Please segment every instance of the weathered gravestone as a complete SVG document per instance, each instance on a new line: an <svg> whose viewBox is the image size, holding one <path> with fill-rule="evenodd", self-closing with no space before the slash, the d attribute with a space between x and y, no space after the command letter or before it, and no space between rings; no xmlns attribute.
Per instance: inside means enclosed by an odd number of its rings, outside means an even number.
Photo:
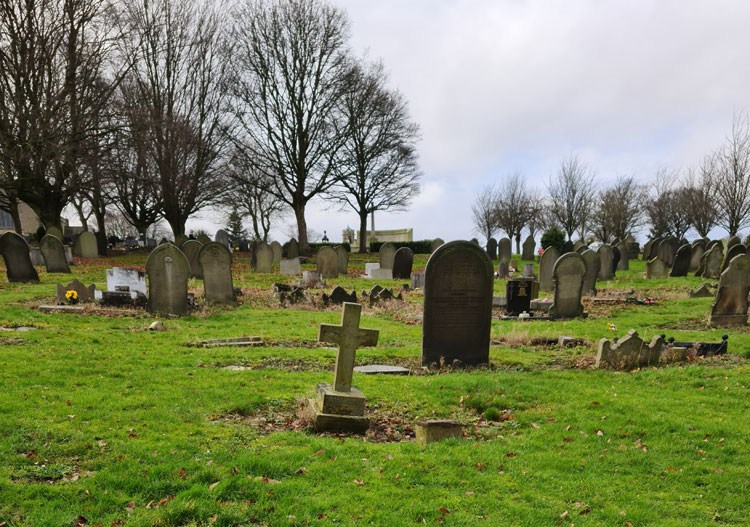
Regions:
<svg viewBox="0 0 750 527"><path fill-rule="evenodd" d="M76 235L73 239L72 254L76 257L81 257L81 250L80 235Z"/></svg>
<svg viewBox="0 0 750 527"><path fill-rule="evenodd" d="M733 258L728 267L721 275L715 301L712 305L709 321L712 326L723 326L746 325L748 317L748 295L750 291L750 256L743 254Z"/></svg>
<svg viewBox="0 0 750 527"><path fill-rule="evenodd" d="M706 244L704 240L697 240L692 243L691 249L691 255L688 270L688 272L694 272L698 269L701 260L705 252Z"/></svg>
<svg viewBox="0 0 750 527"><path fill-rule="evenodd" d="M255 265L254 270L258 273L272 273L273 251L269 245L263 242L259 242L255 247L254 245L253 253L255 256Z"/></svg>
<svg viewBox="0 0 750 527"><path fill-rule="evenodd" d="M642 260L646 261L650 260L649 259L650 252L652 247L655 242L655 238L650 238L643 247Z"/></svg>
<svg viewBox="0 0 750 527"><path fill-rule="evenodd" d="M726 245L728 251L731 248L736 245L741 244L741 239L736 235L734 235L729 238Z"/></svg>
<svg viewBox="0 0 750 527"><path fill-rule="evenodd" d="M411 276L411 289L423 288L425 283L424 276L424 272L413 272Z"/></svg>
<svg viewBox="0 0 750 527"><path fill-rule="evenodd" d="M29 248L29 253L32 265L35 266L44 266L44 260L39 247L35 246Z"/></svg>
<svg viewBox="0 0 750 527"><path fill-rule="evenodd" d="M333 304L342 304L346 302L356 303L357 299L356 290L349 293L341 286L336 286L329 295L325 293L322 294L322 300L324 305Z"/></svg>
<svg viewBox="0 0 750 527"><path fill-rule="evenodd" d="M646 263L646 278L651 279L661 279L669 277L669 270L661 259L657 258L653 258L653 259Z"/></svg>
<svg viewBox="0 0 750 527"><path fill-rule="evenodd" d="M582 245L578 247L574 252L578 252L577 253L582 255L586 250L589 250L589 247L586 245Z"/></svg>
<svg viewBox="0 0 750 527"><path fill-rule="evenodd" d="M628 244L624 242L620 242L618 245L618 249L620 252L620 259L618 262L616 270L620 271L629 270L629 248Z"/></svg>
<svg viewBox="0 0 750 527"><path fill-rule="evenodd" d="M431 253L435 252L437 249L445 243L441 238L437 238L432 241L431 246Z"/></svg>
<svg viewBox="0 0 750 527"><path fill-rule="evenodd" d="M616 273L617 268L618 270L618 264L621 257L621 255L618 247L613 245L612 250L613 255L612 262L612 273L613 277Z"/></svg>
<svg viewBox="0 0 750 527"><path fill-rule="evenodd" d="M554 318L571 318L583 316L583 307L581 303L581 297L583 282L583 278L585 274L585 263L581 255L571 252L562 255L555 264L553 270L554 298L549 311L550 316Z"/></svg>
<svg viewBox="0 0 750 527"><path fill-rule="evenodd" d="M602 338L599 343L595 366L597 368L606 368L620 370L630 370L640 367L658 364L664 344L664 338L656 335L648 345L640 338L635 330L629 330L627 336L615 342L609 339Z"/></svg>
<svg viewBox="0 0 750 527"><path fill-rule="evenodd" d="M96 236L93 232L87 231L80 234L78 239L80 244L80 248L81 252L80 256L84 258L96 258L99 256L99 252L97 243Z"/></svg>
<svg viewBox="0 0 750 527"><path fill-rule="evenodd" d="M188 260L179 248L172 244L168 243L159 246L150 253L146 262L146 274L148 278L148 298L147 311L163 315L181 315L187 312L188 308L187 281L190 275L190 268Z"/></svg>
<svg viewBox="0 0 750 527"><path fill-rule="evenodd" d="M336 246L335 251L337 256L338 274L346 276L348 272L349 253L344 246Z"/></svg>
<svg viewBox="0 0 750 527"><path fill-rule="evenodd" d="M598 253L590 249L586 249L581 255L584 261L585 267L585 273L583 278L582 293L583 295L596 294L596 281L598 277L601 263Z"/></svg>
<svg viewBox="0 0 750 527"><path fill-rule="evenodd" d="M369 420L364 416L366 399L362 392L352 383L356 349L362 346L377 346L379 331L370 329L360 328L361 305L347 302L344 307L340 326L325 324L320 325L318 341L337 344L339 348L336 361L334 380L333 384L319 383L316 388L316 399L308 401L312 412L314 428L319 431L330 430L340 430L354 432L365 432L369 426Z"/></svg>
<svg viewBox="0 0 750 527"><path fill-rule="evenodd" d="M607 244L603 244L596 250L600 261L598 280L603 281L612 280L614 276L614 252L611 246Z"/></svg>
<svg viewBox="0 0 750 527"><path fill-rule="evenodd" d="M721 240L712 240L708 242L706 246L706 251L709 251L713 246L718 245L722 246L723 249L723 245Z"/></svg>
<svg viewBox="0 0 750 527"><path fill-rule="evenodd" d="M71 273L65 253L65 249L60 239L52 235L47 234L42 239L40 243L40 249L44 259L47 273Z"/></svg>
<svg viewBox="0 0 750 527"><path fill-rule="evenodd" d="M512 257L512 245L511 240L506 237L499 240L498 245L498 257L499 261L504 262L509 264Z"/></svg>
<svg viewBox="0 0 750 527"><path fill-rule="evenodd" d="M300 257L299 250L299 245L296 239L291 238L287 246L287 258L291 259Z"/></svg>
<svg viewBox="0 0 750 527"><path fill-rule="evenodd" d="M539 266L539 274L540 288L544 291L551 291L554 289L553 276L553 270L555 263L560 256L560 254L557 248L551 246L546 248L540 257Z"/></svg>
<svg viewBox="0 0 750 527"><path fill-rule="evenodd" d="M734 244L728 248L725 256L722 263L721 270L722 272L726 269L733 258L741 254L746 254L747 251L745 246L740 243L738 244Z"/></svg>
<svg viewBox="0 0 750 527"><path fill-rule="evenodd" d="M208 235L204 233L202 233L197 236L196 240L202 244L203 245L211 242L212 241Z"/></svg>
<svg viewBox="0 0 750 527"><path fill-rule="evenodd" d="M708 250L704 256L705 260L705 265L702 271L703 271L699 276L706 278L711 278L715 279L720 277L721 271L721 267L723 259L723 249L721 244L716 244L709 250Z"/></svg>
<svg viewBox="0 0 750 527"><path fill-rule="evenodd" d="M299 256L291 259L281 260L280 265L280 274L285 275L299 275L302 273L300 261Z"/></svg>
<svg viewBox="0 0 750 527"><path fill-rule="evenodd" d="M486 249L487 253L491 260L497 259L497 255L498 243L496 239L491 237L487 242Z"/></svg>
<svg viewBox="0 0 750 527"><path fill-rule="evenodd" d="M388 242L383 244L380 248L379 253L379 259L380 269L393 269L393 264L395 256L396 250L395 246L392 243Z"/></svg>
<svg viewBox="0 0 750 527"><path fill-rule="evenodd" d="M198 257L200 251L203 246L201 243L196 240L187 240L182 247L182 251L188 260L190 267L192 277L203 279L203 274Z"/></svg>
<svg viewBox="0 0 750 527"><path fill-rule="evenodd" d="M578 252L578 250L582 247L586 245L584 241L580 239L577 239L573 244L573 251L571 252Z"/></svg>
<svg viewBox="0 0 750 527"><path fill-rule="evenodd" d="M509 269L510 266L507 262L500 260L498 266L497 277L500 279L504 279L510 276Z"/></svg>
<svg viewBox="0 0 750 527"><path fill-rule="evenodd" d="M338 257L335 250L329 246L324 246L317 252L317 271L323 279L332 278L338 278Z"/></svg>
<svg viewBox="0 0 750 527"><path fill-rule="evenodd" d="M214 241L223 245L231 251L231 246L228 234L225 230L221 229L216 232L214 237Z"/></svg>
<svg viewBox="0 0 750 527"><path fill-rule="evenodd" d="M186 235L182 234L179 234L175 236L175 245L182 250L182 248L184 245L189 239Z"/></svg>
<svg viewBox="0 0 750 527"><path fill-rule="evenodd" d="M522 247L522 260L530 261L534 261L535 251L536 245L533 237L530 234L524 241Z"/></svg>
<svg viewBox="0 0 750 527"><path fill-rule="evenodd" d="M63 248L66 260L69 266L73 266L74 265L74 261L72 251L72 246L70 245L63 245Z"/></svg>
<svg viewBox="0 0 750 527"><path fill-rule="evenodd" d="M439 365L442 359L447 365L459 360L460 364L473 365L488 364L489 357L493 280L493 269L491 261L483 250L470 242L455 241L443 245L434 252L428 261L425 272L422 361L424 366Z"/></svg>
<svg viewBox="0 0 750 527"><path fill-rule="evenodd" d="M61 230L57 227L53 226L49 227L47 227L45 231L46 235L54 236L55 237L62 242L63 240L63 234Z"/></svg>
<svg viewBox="0 0 750 527"><path fill-rule="evenodd" d="M6 269L7 278L9 282L16 282L25 283L39 280L38 274L31 261L30 252L28 244L21 236L14 232L6 232L0 236L0 255L2 255Z"/></svg>
<svg viewBox="0 0 750 527"><path fill-rule="evenodd" d="M411 249L407 247L401 247L396 252L394 257L393 274L392 278L396 280L409 280L411 277L414 255Z"/></svg>
<svg viewBox="0 0 750 527"><path fill-rule="evenodd" d="M234 303L235 301L231 270L232 256L228 247L220 242L213 242L202 246L198 255L199 264L202 270L204 285L204 294L206 302L210 304L219 303Z"/></svg>
<svg viewBox="0 0 750 527"><path fill-rule="evenodd" d="M62 303L66 303L68 300L66 296L68 291L75 291L78 302L94 302L96 295L96 287L94 283L87 287L77 279L74 279L71 283L64 287L61 283L56 283L56 294L58 302Z"/></svg>
<svg viewBox="0 0 750 527"><path fill-rule="evenodd" d="M682 277L687 275L690 264L692 252L691 245L685 244L680 247L675 255L672 268L669 275L671 277Z"/></svg>
<svg viewBox="0 0 750 527"><path fill-rule="evenodd" d="M664 238L659 244L657 252L657 257L668 267L672 267L673 262L675 253L677 248L676 245L678 241L673 238Z"/></svg>
<svg viewBox="0 0 750 527"><path fill-rule="evenodd" d="M273 254L272 265L277 265L281 262L283 252L282 245L277 241L272 241L270 245Z"/></svg>

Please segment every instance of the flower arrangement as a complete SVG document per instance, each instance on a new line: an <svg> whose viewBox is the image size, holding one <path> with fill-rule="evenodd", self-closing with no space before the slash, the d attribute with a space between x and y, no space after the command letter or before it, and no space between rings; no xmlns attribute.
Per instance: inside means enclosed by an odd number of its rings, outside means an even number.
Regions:
<svg viewBox="0 0 750 527"><path fill-rule="evenodd" d="M68 290L65 295L65 297L69 304L77 304L78 302L78 293L74 290Z"/></svg>
<svg viewBox="0 0 750 527"><path fill-rule="evenodd" d="M610 322L609 324L608 322L608 326L611 332L614 333L616 332L617 328L615 324Z"/></svg>

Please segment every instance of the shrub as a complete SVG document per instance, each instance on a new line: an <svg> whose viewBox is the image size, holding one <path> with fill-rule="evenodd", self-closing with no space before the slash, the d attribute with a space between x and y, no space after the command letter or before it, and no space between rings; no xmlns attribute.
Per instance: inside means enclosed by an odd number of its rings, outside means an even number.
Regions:
<svg viewBox="0 0 750 527"><path fill-rule="evenodd" d="M560 251L561 251L566 238L565 234L560 230L554 227L546 230L543 234L541 240L541 245L544 250L548 247L554 247Z"/></svg>
<svg viewBox="0 0 750 527"><path fill-rule="evenodd" d="M328 246L334 248L338 246L342 246L348 251L346 252L351 252L351 247L348 242L340 243L327 242L325 243L309 243L310 248L312 254L316 254L323 247ZM286 245L288 246L288 241Z"/></svg>
<svg viewBox="0 0 750 527"><path fill-rule="evenodd" d="M483 414L486 421L498 421L500 417L500 412L497 408L493 407L490 407L485 410L484 414Z"/></svg>
<svg viewBox="0 0 750 527"><path fill-rule="evenodd" d="M402 242L371 242L369 246L369 251L376 254L384 243L390 243L398 249L402 247L407 247L411 249L414 254L430 254L431 252L432 240L420 240L422 241Z"/></svg>

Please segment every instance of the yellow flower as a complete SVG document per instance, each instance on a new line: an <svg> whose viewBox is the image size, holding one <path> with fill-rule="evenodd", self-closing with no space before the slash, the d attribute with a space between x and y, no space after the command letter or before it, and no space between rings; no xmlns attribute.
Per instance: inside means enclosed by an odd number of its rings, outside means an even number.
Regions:
<svg viewBox="0 0 750 527"><path fill-rule="evenodd" d="M65 295L67 300L76 299L78 298L78 295L76 291L74 290L68 290Z"/></svg>

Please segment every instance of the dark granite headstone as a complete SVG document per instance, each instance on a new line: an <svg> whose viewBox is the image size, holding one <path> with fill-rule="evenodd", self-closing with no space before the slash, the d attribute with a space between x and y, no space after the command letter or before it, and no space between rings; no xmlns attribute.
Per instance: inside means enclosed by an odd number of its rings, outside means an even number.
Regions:
<svg viewBox="0 0 750 527"><path fill-rule="evenodd" d="M529 261L533 261L535 256L535 251L536 247L534 239L530 234L523 243L522 248L522 260Z"/></svg>
<svg viewBox="0 0 750 527"><path fill-rule="evenodd" d="M42 239L40 243L41 252L45 261L46 269L48 273L71 273L65 253L64 247L61 241L55 236L47 234Z"/></svg>
<svg viewBox="0 0 750 527"><path fill-rule="evenodd" d="M669 276L674 277L678 277L687 276L688 270L690 265L692 250L691 245L685 244L678 249L673 260L673 265Z"/></svg>
<svg viewBox="0 0 750 527"><path fill-rule="evenodd" d="M249 250L249 244L247 240L240 240L238 243L238 248L240 252L248 252Z"/></svg>
<svg viewBox="0 0 750 527"><path fill-rule="evenodd" d="M357 298L356 291L352 291L352 293L348 293L343 287L338 286L333 289L330 295L323 293L322 298L324 305L333 304L342 304L345 302L350 302L357 303Z"/></svg>
<svg viewBox="0 0 750 527"><path fill-rule="evenodd" d="M510 278L506 284L506 316L516 316L524 312L529 312L532 293L533 279L529 278Z"/></svg>
<svg viewBox="0 0 750 527"><path fill-rule="evenodd" d="M204 293L206 302L210 304L219 303L235 303L235 296L233 286L231 270L232 256L228 247L220 242L211 242L201 247L198 256L198 260L202 271L204 283Z"/></svg>
<svg viewBox="0 0 750 527"><path fill-rule="evenodd" d="M148 301L147 308L149 312L165 315L181 315L187 312L188 308L187 282L190 275L190 266L187 259L180 249L169 242L158 246L150 253L146 262L146 272L148 279Z"/></svg>
<svg viewBox="0 0 750 527"><path fill-rule="evenodd" d="M612 260L612 276L614 277L618 268L618 264L621 257L620 252L618 247L614 246L612 248L613 255Z"/></svg>
<svg viewBox="0 0 750 527"><path fill-rule="evenodd" d="M61 303L67 303L68 299L66 297L68 291L72 290L76 292L78 302L94 302L96 287L94 283L87 287L77 279L74 279L71 283L64 287L61 283L57 283L56 288L57 299Z"/></svg>
<svg viewBox="0 0 750 527"><path fill-rule="evenodd" d="M407 247L401 247L396 252L394 257L393 272L393 279L398 280L409 280L411 276L414 256L412 250Z"/></svg>
<svg viewBox="0 0 750 527"><path fill-rule="evenodd" d="M108 242L104 231L99 230L95 234L97 245L98 257L107 257L107 252Z"/></svg>
<svg viewBox="0 0 750 527"><path fill-rule="evenodd" d="M443 359L447 365L459 360L461 364L474 365L489 363L489 354L493 280L493 265L484 250L468 241L455 241L443 245L434 252L428 261L425 273L422 364L427 366L439 364Z"/></svg>
<svg viewBox="0 0 750 527"><path fill-rule="evenodd" d="M498 243L496 239L491 237L487 242L486 249L487 253L491 260L497 259Z"/></svg>
<svg viewBox="0 0 750 527"><path fill-rule="evenodd" d="M36 270L32 264L30 256L30 250L28 244L21 236L14 232L6 232L0 236L0 255L2 255L6 268L7 278L9 282L19 282L23 283L40 281Z"/></svg>

